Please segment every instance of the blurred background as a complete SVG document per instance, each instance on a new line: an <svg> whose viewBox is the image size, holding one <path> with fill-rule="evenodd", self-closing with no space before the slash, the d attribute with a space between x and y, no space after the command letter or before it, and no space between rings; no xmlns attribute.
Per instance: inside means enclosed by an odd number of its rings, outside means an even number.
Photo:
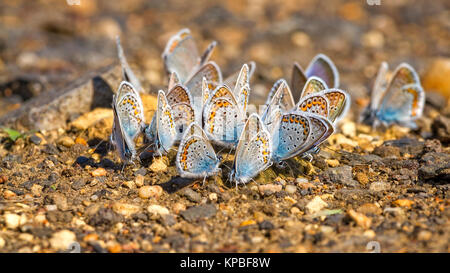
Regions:
<svg viewBox="0 0 450 273"><path fill-rule="evenodd" d="M148 1L140 0L117 1L99 0L40 0L34 1L19 0L15 1L0 1L0 116L20 105L34 96L62 86L88 72L116 62L115 36L120 35L127 57L148 91L154 92L167 85L161 55L168 38L182 28L190 28L201 52L213 40L218 40L218 45L212 59L217 62L226 76L239 69L243 62L254 60L257 64L256 75L253 79L253 100L260 100L278 78L283 77L289 80L293 61L299 62L304 68L317 53L325 53L336 63L341 77L341 88L349 91L355 103L363 105L368 102L368 94L381 61L388 61L392 69L401 62L408 62L418 71L427 91L427 99L445 105L445 98L450 98L450 1L365 0L349 1L277 0L186 1L180 0Z"/></svg>

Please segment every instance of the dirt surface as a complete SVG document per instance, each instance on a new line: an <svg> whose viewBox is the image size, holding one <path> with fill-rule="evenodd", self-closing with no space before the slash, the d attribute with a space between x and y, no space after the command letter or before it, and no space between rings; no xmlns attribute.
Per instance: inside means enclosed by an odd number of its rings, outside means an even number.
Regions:
<svg viewBox="0 0 450 273"><path fill-rule="evenodd" d="M449 224L450 138L449 70L450 62L450 3L446 1L382 1L380 6L367 5L365 1L267 1L263 0L233 1L81 1L81 5L70 6L64 1L23 1L0 2L0 116L20 107L36 96L58 91L83 75L117 61L114 37L120 35L129 61L148 92L143 95L147 121L151 117L155 102L154 95L159 88L164 89L167 81L160 56L169 37L185 26L190 28L201 50L212 40L220 42L212 58L218 63L225 77L239 69L243 62L254 60L258 66L252 81L251 103L262 104L273 82L281 77L289 78L294 60L305 67L316 53L325 53L335 62L341 77L341 87L352 95L351 110L311 163L297 158L289 161L286 169L270 168L246 186L235 187L227 181L228 169L224 167L223 176L212 177L205 183L179 178L173 162L174 152L162 158L145 157L142 163L123 167L108 141L112 125L112 109L93 107L83 115L70 117L61 129L36 131L19 128L22 135L14 141L5 131L1 133L0 156L0 252L51 252L67 250L72 242L79 243L82 252L366 252L368 242L376 241L382 252L450 252ZM417 69L427 93L424 115L418 122L419 128L413 131L397 126L377 131L357 123L359 113L368 102L368 95L380 61L388 61L392 68L404 60Z"/></svg>

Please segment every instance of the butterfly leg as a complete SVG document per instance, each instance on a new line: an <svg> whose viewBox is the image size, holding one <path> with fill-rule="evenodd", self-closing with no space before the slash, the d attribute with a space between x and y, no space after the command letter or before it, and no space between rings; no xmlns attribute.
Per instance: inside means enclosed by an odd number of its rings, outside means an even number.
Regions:
<svg viewBox="0 0 450 273"><path fill-rule="evenodd" d="M313 157L309 152L304 154L301 156L302 158L309 161L310 162L314 161L313 160Z"/></svg>

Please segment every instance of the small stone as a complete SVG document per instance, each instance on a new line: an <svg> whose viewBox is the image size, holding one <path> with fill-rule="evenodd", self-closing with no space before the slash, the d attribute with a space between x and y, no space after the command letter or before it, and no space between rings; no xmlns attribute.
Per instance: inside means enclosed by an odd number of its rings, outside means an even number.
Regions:
<svg viewBox="0 0 450 273"><path fill-rule="evenodd" d="M376 235L376 234L373 230L369 229L365 231L364 230L363 236L364 236L370 239L374 238Z"/></svg>
<svg viewBox="0 0 450 273"><path fill-rule="evenodd" d="M126 187L124 188L133 189L135 187L135 183L132 181L126 181L122 183L122 186Z"/></svg>
<svg viewBox="0 0 450 273"><path fill-rule="evenodd" d="M296 178L295 182L296 184L307 183L308 181L308 179L304 177L300 177Z"/></svg>
<svg viewBox="0 0 450 273"><path fill-rule="evenodd" d="M251 225L255 225L257 224L255 220L251 219L249 220L244 221L239 224L239 227L243 227Z"/></svg>
<svg viewBox="0 0 450 273"><path fill-rule="evenodd" d="M206 205L201 205L193 207L191 207L188 209L181 212L180 213L181 215L186 221L191 222L204 218L209 218L215 215L217 212L215 205L211 204L204 204Z"/></svg>
<svg viewBox="0 0 450 273"><path fill-rule="evenodd" d="M352 167L347 165L342 166L328 169L325 173L325 176L329 177L330 181L334 183L338 183L343 184L349 186L353 186L353 187L358 185L358 182L353 179Z"/></svg>
<svg viewBox="0 0 450 273"><path fill-rule="evenodd" d="M99 167L101 168L98 168L92 171L91 174L94 177L104 176L108 173L107 172L104 168Z"/></svg>
<svg viewBox="0 0 450 273"><path fill-rule="evenodd" d="M329 167L334 167L332 168L339 166L340 162L336 159L326 159L325 161Z"/></svg>
<svg viewBox="0 0 450 273"><path fill-rule="evenodd" d="M31 243L33 241L34 237L32 234L26 233L22 233L17 237L21 240Z"/></svg>
<svg viewBox="0 0 450 273"><path fill-rule="evenodd" d="M350 137L352 138L356 136L356 127L355 123L350 121L346 121L345 123L344 121L340 127L342 132L345 136Z"/></svg>
<svg viewBox="0 0 450 273"><path fill-rule="evenodd" d="M6 242L1 236L0 239L0 249L3 249L5 247L6 243Z"/></svg>
<svg viewBox="0 0 450 273"><path fill-rule="evenodd" d="M184 204L180 203L175 203L172 208L172 209L175 214L179 214L182 211L186 210L186 206Z"/></svg>
<svg viewBox="0 0 450 273"><path fill-rule="evenodd" d="M309 202L308 203L305 207L307 213L312 214L319 212L319 211L328 206L329 205L318 196L315 197Z"/></svg>
<svg viewBox="0 0 450 273"><path fill-rule="evenodd" d="M208 199L212 202L216 202L218 200L218 196L217 193L210 193L208 197Z"/></svg>
<svg viewBox="0 0 450 273"><path fill-rule="evenodd" d="M43 186L37 184L33 184L33 186L31 188L31 193L35 196L39 196L37 197L41 196L42 192Z"/></svg>
<svg viewBox="0 0 450 273"><path fill-rule="evenodd" d="M108 252L113 253L120 253L122 250L122 248L120 244L118 243L111 243L113 244L109 244L108 248L107 246Z"/></svg>
<svg viewBox="0 0 450 273"><path fill-rule="evenodd" d="M76 181L72 183L72 186L71 184L72 189L76 190L80 190L82 188L86 185L86 183L84 179L80 179L76 180Z"/></svg>
<svg viewBox="0 0 450 273"><path fill-rule="evenodd" d="M155 173L161 172L165 172L167 170L167 166L164 161L163 158L155 158L155 159L151 165L150 168L151 171Z"/></svg>
<svg viewBox="0 0 450 273"><path fill-rule="evenodd" d="M372 203L367 203L362 205L356 210L360 213L362 213L366 215L370 214L379 215L383 212L382 211L380 207Z"/></svg>
<svg viewBox="0 0 450 273"><path fill-rule="evenodd" d="M356 173L355 177L357 181L361 183L362 185L366 185L369 181L369 180L368 176L364 173L363 172L360 172Z"/></svg>
<svg viewBox="0 0 450 273"><path fill-rule="evenodd" d="M259 223L259 229L262 230L271 230L275 228L274 224L271 222L267 220L265 220Z"/></svg>
<svg viewBox="0 0 450 273"><path fill-rule="evenodd" d="M426 230L424 230L420 231L417 235L417 240L424 241L429 241L431 238L432 237L432 233L431 232Z"/></svg>
<svg viewBox="0 0 450 273"><path fill-rule="evenodd" d="M0 175L0 184L2 184L8 181L8 180L7 176L3 175Z"/></svg>
<svg viewBox="0 0 450 273"><path fill-rule="evenodd" d="M290 194L294 194L297 190L297 187L293 185L286 185L285 190L286 192Z"/></svg>
<svg viewBox="0 0 450 273"><path fill-rule="evenodd" d="M53 200L53 204L55 204L59 210L65 211L66 210L69 208L67 201L67 199L63 194L59 193L56 193L52 195L51 198Z"/></svg>
<svg viewBox="0 0 450 273"><path fill-rule="evenodd" d="M11 213L7 213L5 214L4 215L4 220L7 228L11 229L15 229L22 225L26 222L26 216L24 215L21 216L16 214Z"/></svg>
<svg viewBox="0 0 450 273"><path fill-rule="evenodd" d="M359 213L353 210L349 210L348 213L349 216L355 221L357 225L365 229L366 229L370 228L372 221L370 218L361 213Z"/></svg>
<svg viewBox="0 0 450 273"><path fill-rule="evenodd" d="M450 73L450 58L445 58L441 57L434 60L430 67L428 69L424 76L423 85L426 90L430 90L437 91L448 99L450 98L450 80L448 76Z"/></svg>
<svg viewBox="0 0 450 273"><path fill-rule="evenodd" d="M383 33L379 31L375 30L371 30L363 35L362 38L362 43L365 47L376 48L378 49L383 48L385 41Z"/></svg>
<svg viewBox="0 0 450 273"><path fill-rule="evenodd" d="M379 192L389 190L390 186L388 183L384 182L374 182L370 184L369 189L370 190L375 192Z"/></svg>
<svg viewBox="0 0 450 273"><path fill-rule="evenodd" d="M143 175L139 174L137 174L134 182L137 187L142 187L144 184L144 179L145 177Z"/></svg>
<svg viewBox="0 0 450 273"><path fill-rule="evenodd" d="M319 227L320 232L321 232L325 234L329 234L333 232L334 230L334 228L330 226L324 225L323 225Z"/></svg>
<svg viewBox="0 0 450 273"><path fill-rule="evenodd" d="M144 186L140 188L138 193L139 197L143 199L154 198L159 198L161 195L163 191L162 187L157 185L153 186Z"/></svg>
<svg viewBox="0 0 450 273"><path fill-rule="evenodd" d="M75 143L73 139L68 136L64 136L62 137L57 140L57 144L64 146L68 148L72 147Z"/></svg>
<svg viewBox="0 0 450 273"><path fill-rule="evenodd" d="M61 231L54 233L51 238L50 241L52 248L59 250L68 250L69 246L73 243L76 242L76 238L75 234L71 231L67 230L61 230Z"/></svg>
<svg viewBox="0 0 450 273"><path fill-rule="evenodd" d="M35 134L34 134L29 138L30 142L31 142L36 145L37 145L41 144L42 140L40 137Z"/></svg>
<svg viewBox="0 0 450 273"><path fill-rule="evenodd" d="M269 184L265 184L267 185L262 185L258 187L259 191L262 196L269 196L277 192L279 192L282 190L282 186L281 185Z"/></svg>
<svg viewBox="0 0 450 273"><path fill-rule="evenodd" d="M75 142L77 144L83 145L84 146L88 146L88 144L86 140L84 138L80 137L76 137Z"/></svg>
<svg viewBox="0 0 450 273"><path fill-rule="evenodd" d="M69 124L72 127L81 131L85 130L94 125L100 121L104 119L110 120L112 125L113 117L113 111L109 108L101 108L99 107L94 109L94 110L84 114L76 119Z"/></svg>
<svg viewBox="0 0 450 273"><path fill-rule="evenodd" d="M118 202L115 202L112 207L113 211L122 215L128 217L140 211L140 207L136 205Z"/></svg>
<svg viewBox="0 0 450 273"><path fill-rule="evenodd" d="M154 214L163 216L169 214L169 210L165 207L159 205L153 204L155 205L150 205L147 209L148 212Z"/></svg>
<svg viewBox="0 0 450 273"><path fill-rule="evenodd" d="M414 201L407 199L399 199L395 201L394 200L393 205L394 205L398 207L404 207L411 208L411 207L414 203Z"/></svg>
<svg viewBox="0 0 450 273"><path fill-rule="evenodd" d="M16 195L13 191L9 190L4 190L3 195L4 198L7 199L11 199L15 197L16 197Z"/></svg>
<svg viewBox="0 0 450 273"><path fill-rule="evenodd" d="M193 202L200 203L202 199L202 197L199 193L195 191L190 188L185 188L182 192L183 196L184 196L189 200Z"/></svg>
<svg viewBox="0 0 450 273"><path fill-rule="evenodd" d="M294 215L299 213L300 211L300 209L299 208L294 206L294 207L291 208L290 211L293 215L294 213Z"/></svg>

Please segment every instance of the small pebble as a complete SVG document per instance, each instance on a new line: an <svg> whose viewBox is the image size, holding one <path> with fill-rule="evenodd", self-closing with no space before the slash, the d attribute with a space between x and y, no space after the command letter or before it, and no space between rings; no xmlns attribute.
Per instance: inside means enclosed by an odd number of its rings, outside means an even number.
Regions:
<svg viewBox="0 0 450 273"><path fill-rule="evenodd" d="M154 186L144 186L140 188L138 193L139 197L143 199L154 198L159 198L161 195L163 191L162 187L156 185Z"/></svg>
<svg viewBox="0 0 450 273"><path fill-rule="evenodd" d="M101 168L98 168L92 171L91 174L94 177L104 176L108 173L107 172L104 168L99 167Z"/></svg>
<svg viewBox="0 0 450 273"><path fill-rule="evenodd" d="M155 205L150 205L147 209L148 212L154 214L162 215L166 215L169 214L169 210L165 207L159 205L153 204Z"/></svg>
<svg viewBox="0 0 450 273"><path fill-rule="evenodd" d="M143 175L137 174L134 182L135 183L137 187L142 187L144 184L144 179L145 177Z"/></svg>
<svg viewBox="0 0 450 273"><path fill-rule="evenodd" d="M318 196L316 196L305 206L307 213L312 214L319 212L319 211L328 206L329 205Z"/></svg>
<svg viewBox="0 0 450 273"><path fill-rule="evenodd" d="M281 185L269 184L265 184L267 185L262 185L258 187L260 194L264 196L268 196L273 194L282 190L282 186Z"/></svg>
<svg viewBox="0 0 450 273"><path fill-rule="evenodd" d="M50 241L52 248L59 250L68 250L69 246L73 243L76 242L76 237L74 233L72 231L68 230L61 230L61 231L54 233L51 238Z"/></svg>
<svg viewBox="0 0 450 273"><path fill-rule="evenodd" d="M73 139L68 136L64 136L62 137L57 140L57 144L64 146L68 148L72 147L75 143Z"/></svg>
<svg viewBox="0 0 450 273"><path fill-rule="evenodd" d="M155 173L161 172L165 172L167 170L167 166L162 158L156 158L153 162L150 167L150 171L151 170Z"/></svg>
<svg viewBox="0 0 450 273"><path fill-rule="evenodd" d="M355 221L357 225L365 229L366 229L370 228L372 221L370 218L361 213L359 213L351 209L351 210L348 211L348 215Z"/></svg>
<svg viewBox="0 0 450 273"><path fill-rule="evenodd" d="M297 190L297 187L293 185L286 185L285 190L286 192L290 194L294 194Z"/></svg>

